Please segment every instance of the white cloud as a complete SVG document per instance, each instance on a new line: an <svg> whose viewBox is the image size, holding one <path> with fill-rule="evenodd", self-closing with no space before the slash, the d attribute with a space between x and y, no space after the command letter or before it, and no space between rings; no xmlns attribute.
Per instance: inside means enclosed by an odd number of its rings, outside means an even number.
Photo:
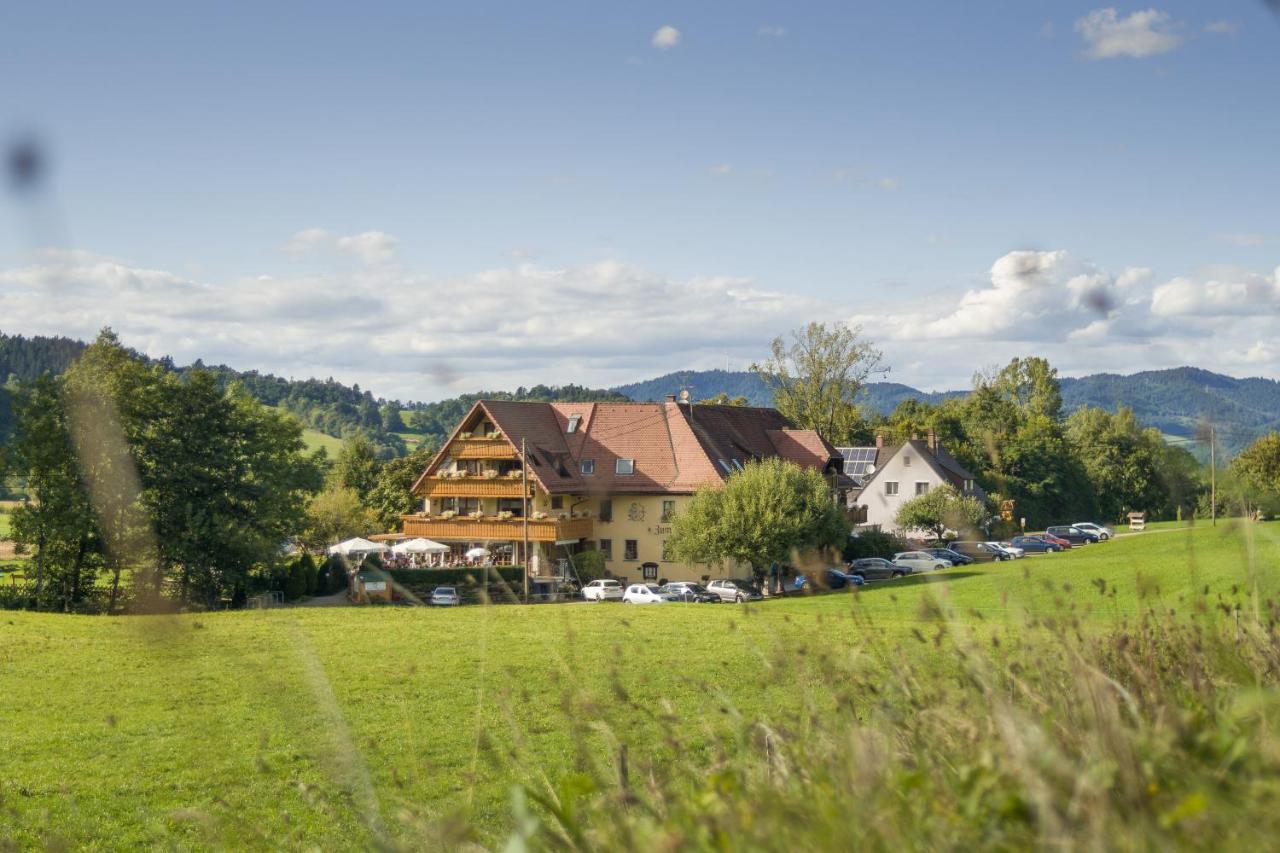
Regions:
<svg viewBox="0 0 1280 853"><path fill-rule="evenodd" d="M1075 28L1087 46L1085 54L1090 59L1105 59L1122 57L1143 58L1161 54L1175 49L1185 41L1167 13L1152 8L1120 17L1114 8L1096 9L1075 22Z"/></svg>
<svg viewBox="0 0 1280 853"><path fill-rule="evenodd" d="M1165 317L1186 316L1205 318L1270 315L1274 319L1280 312L1280 266L1269 275L1245 273L1231 280L1212 279L1202 280L1191 277L1178 277L1155 288L1152 297L1151 309L1154 314Z"/></svg>
<svg viewBox="0 0 1280 853"><path fill-rule="evenodd" d="M784 27L775 25L763 25L757 28L757 33L762 36L780 38L786 35L787 31Z"/></svg>
<svg viewBox="0 0 1280 853"><path fill-rule="evenodd" d="M391 261L398 243L397 238L380 231L369 231L354 235L344 236L330 234L325 229L312 227L298 232L282 247L286 253L296 256L302 256L313 253L335 252L353 255L370 265Z"/></svg>
<svg viewBox="0 0 1280 853"><path fill-rule="evenodd" d="M1219 20L1208 23L1204 27L1204 31L1211 34L1235 36L1240 30L1239 24L1230 20Z"/></svg>
<svg viewBox="0 0 1280 853"><path fill-rule="evenodd" d="M719 175L726 175L732 173L732 166L726 163L722 163L711 166L709 170L712 174Z"/></svg>
<svg viewBox="0 0 1280 853"><path fill-rule="evenodd" d="M898 184L897 180L891 177L882 177L876 184L882 189L890 191L898 189Z"/></svg>
<svg viewBox="0 0 1280 853"><path fill-rule="evenodd" d="M808 298L767 290L744 278L718 275L673 279L614 260L563 268L524 262L447 279L418 275L388 266L360 267L311 275L247 276L224 282L200 281L99 257L38 258L32 265L0 270L0 312L7 330L92 338L102 326L112 325L130 345L186 363L198 358L298 377L332 375L383 394L410 399L427 399L480 389L567 381L609 385L685 368L723 364L726 352L743 361L755 360L771 336L825 314L825 307Z"/></svg>
<svg viewBox="0 0 1280 853"><path fill-rule="evenodd" d="M681 33L676 27L669 25L664 25L655 31L651 39L651 43L654 48L665 51L677 46L681 37Z"/></svg>

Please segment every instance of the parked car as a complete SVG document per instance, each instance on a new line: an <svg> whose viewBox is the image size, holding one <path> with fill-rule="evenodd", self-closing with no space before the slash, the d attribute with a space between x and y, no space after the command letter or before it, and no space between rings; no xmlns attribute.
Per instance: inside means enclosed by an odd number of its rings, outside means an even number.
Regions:
<svg viewBox="0 0 1280 853"><path fill-rule="evenodd" d="M1064 550L1072 549L1073 545L1069 540L1054 536L1048 533L1032 534L1030 538L1039 538L1051 544L1057 545Z"/></svg>
<svg viewBox="0 0 1280 853"><path fill-rule="evenodd" d="M433 591L430 598L430 604L436 606L457 606L461 604L461 599L455 587L449 586L438 586Z"/></svg>
<svg viewBox="0 0 1280 853"><path fill-rule="evenodd" d="M1073 526L1053 526L1048 528L1046 532L1049 534L1068 541L1073 545L1084 545L1100 541L1100 537L1096 534L1077 529Z"/></svg>
<svg viewBox="0 0 1280 853"><path fill-rule="evenodd" d="M708 591L720 597L721 601L738 602L744 602L750 600L761 600L763 596L759 588L750 581L743 579L720 579L710 581L707 585Z"/></svg>
<svg viewBox="0 0 1280 853"><path fill-rule="evenodd" d="M822 570L819 576L815 577L816 584L820 589L835 590L864 585L864 578L835 567L829 567ZM793 590L801 590L806 589L813 585L809 577L802 573L797 573L792 586Z"/></svg>
<svg viewBox="0 0 1280 853"><path fill-rule="evenodd" d="M669 583L661 587L662 591L675 597L678 601L701 603L721 603L720 597L712 593L704 586L695 582L678 581Z"/></svg>
<svg viewBox="0 0 1280 853"><path fill-rule="evenodd" d="M582 597L588 601L623 600L624 590L620 582L615 579L597 579L588 583L582 590Z"/></svg>
<svg viewBox="0 0 1280 853"><path fill-rule="evenodd" d="M1097 535L1100 541L1106 541L1114 536L1114 530L1105 526L1090 522L1084 522L1080 523L1075 523L1070 526L1088 533L1093 533Z"/></svg>
<svg viewBox="0 0 1280 853"><path fill-rule="evenodd" d="M970 557L948 548L933 548L924 550L931 555L951 562L953 566L970 564L975 561Z"/></svg>
<svg viewBox="0 0 1280 853"><path fill-rule="evenodd" d="M1061 546L1038 536L1017 536L1010 540L1009 546L1020 548L1026 553L1050 553L1063 551Z"/></svg>
<svg viewBox="0 0 1280 853"><path fill-rule="evenodd" d="M1002 549L988 547L985 543L973 541L954 541L949 544L949 548L971 558L976 562L985 562L1000 561L1012 559L1012 555Z"/></svg>
<svg viewBox="0 0 1280 853"><path fill-rule="evenodd" d="M850 576L860 577L867 581L888 579L902 577L909 573L908 569L882 558L873 558L854 559L849 565L847 572Z"/></svg>
<svg viewBox="0 0 1280 853"><path fill-rule="evenodd" d="M891 562L914 573L920 573L945 568L950 568L952 564L925 551L909 551L896 554Z"/></svg>
<svg viewBox="0 0 1280 853"><path fill-rule="evenodd" d="M984 542L989 547L998 548L1005 551L1010 554L1016 559L1025 557L1025 551L1019 547L1015 546L1008 542Z"/></svg>
<svg viewBox="0 0 1280 853"><path fill-rule="evenodd" d="M673 594L665 592L656 584L632 584L626 588L622 598L623 603L634 604L652 604L665 603L678 600Z"/></svg>

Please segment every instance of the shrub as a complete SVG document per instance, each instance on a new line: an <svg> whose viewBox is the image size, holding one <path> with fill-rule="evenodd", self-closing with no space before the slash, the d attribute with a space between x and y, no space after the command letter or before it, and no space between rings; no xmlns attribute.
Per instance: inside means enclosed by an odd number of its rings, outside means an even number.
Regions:
<svg viewBox="0 0 1280 853"><path fill-rule="evenodd" d="M315 595L319 592L317 568L314 561L310 554L304 551L297 563L297 569L303 574L306 595L311 596Z"/></svg>
<svg viewBox="0 0 1280 853"><path fill-rule="evenodd" d="M573 555L572 560L575 570L583 583L605 576L606 567L603 553L598 550L590 550Z"/></svg>
<svg viewBox="0 0 1280 853"><path fill-rule="evenodd" d="M297 600L307 595L306 583L307 572L299 560L290 567L283 591L286 600Z"/></svg>
<svg viewBox="0 0 1280 853"><path fill-rule="evenodd" d="M892 534L877 530L861 531L850 537L843 548L842 555L846 562L853 560L871 557L892 558L894 554L907 550L906 541Z"/></svg>

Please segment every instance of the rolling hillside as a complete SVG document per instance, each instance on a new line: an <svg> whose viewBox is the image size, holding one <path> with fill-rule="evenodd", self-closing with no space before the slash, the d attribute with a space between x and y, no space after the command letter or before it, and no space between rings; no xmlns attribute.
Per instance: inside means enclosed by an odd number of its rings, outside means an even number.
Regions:
<svg viewBox="0 0 1280 853"><path fill-rule="evenodd" d="M1263 378L1235 378L1191 367L1182 367L1127 375L1103 374L1061 379L1064 402L1068 412L1087 405L1114 411L1122 404L1133 409L1140 421L1174 437L1189 436L1210 419L1215 422L1220 443L1230 453L1238 450L1261 434L1280 427L1280 382ZM645 381L619 386L613 389L635 400L656 400L687 387L693 400L707 399L723 392L733 397L744 396L751 405L770 406L772 398L757 376L751 373L710 370L673 373ZM914 398L934 403L966 391L924 392L899 383L880 382L867 385L866 407L886 415L902 400Z"/></svg>

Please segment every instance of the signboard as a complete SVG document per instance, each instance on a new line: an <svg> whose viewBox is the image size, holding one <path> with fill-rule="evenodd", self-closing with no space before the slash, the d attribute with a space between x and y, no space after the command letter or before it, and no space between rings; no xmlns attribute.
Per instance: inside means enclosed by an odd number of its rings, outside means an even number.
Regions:
<svg viewBox="0 0 1280 853"><path fill-rule="evenodd" d="M373 581L364 583L364 590L367 592L384 592L386 589L386 581Z"/></svg>

